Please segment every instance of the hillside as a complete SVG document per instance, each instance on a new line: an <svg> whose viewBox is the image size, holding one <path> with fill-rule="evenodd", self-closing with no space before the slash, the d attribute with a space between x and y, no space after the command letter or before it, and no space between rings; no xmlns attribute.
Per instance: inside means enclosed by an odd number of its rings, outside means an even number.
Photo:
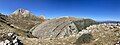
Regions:
<svg viewBox="0 0 120 45"><path fill-rule="evenodd" d="M38 16L36 16L31 12L25 9L19 8L21 9L18 9L9 15L5 15L0 13L0 45L120 45L120 24L119 22L111 21L113 22L106 21L108 22L98 22L92 19L86 19L82 18L70 17L69 16L67 17L53 18L48 20L47 18L46 20L44 16L36 17Z"/></svg>

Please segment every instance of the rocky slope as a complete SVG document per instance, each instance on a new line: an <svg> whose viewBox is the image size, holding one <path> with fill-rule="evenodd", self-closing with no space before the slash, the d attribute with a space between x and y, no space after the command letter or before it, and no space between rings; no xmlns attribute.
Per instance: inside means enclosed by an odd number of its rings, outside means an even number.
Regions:
<svg viewBox="0 0 120 45"><path fill-rule="evenodd" d="M8 21L9 19L7 18L9 17L2 14L0 14L0 33L13 32L15 32L16 29L14 27L10 26L9 22Z"/></svg>
<svg viewBox="0 0 120 45"><path fill-rule="evenodd" d="M15 32L22 36L27 36L29 32L30 29L36 25L37 25L45 21L45 18L41 17L37 17L33 15L30 11L23 9L19 9L17 10L8 16L9 15L6 15L0 14L0 28L1 28L0 32L2 33L3 31L3 33L8 32Z"/></svg>
<svg viewBox="0 0 120 45"><path fill-rule="evenodd" d="M38 39L38 38L27 38L27 37L21 37L21 36L18 36L14 33L3 34L3 36L2 35L0 39L4 39L4 40L0 40L1 41L0 44L4 45L3 44L13 44L14 45L17 44L17 45L81 45L81 44L86 44L86 43L88 44L89 43L92 42L92 36L89 33L91 32L89 30L83 30L83 31L81 31L80 33L69 36L72 36L66 37L66 38L46 38L46 39ZM13 37L15 37L14 39ZM86 37L86 36L88 36ZM8 40L6 41L6 40ZM4 37L4 38L3 37ZM81 40L82 39L82 40ZM14 42L15 42L15 43ZM80 42L80 43L79 43Z"/></svg>
<svg viewBox="0 0 120 45"><path fill-rule="evenodd" d="M112 23L104 24L106 23L103 24L93 25L89 27L87 27L88 30L92 30L92 31L91 35L92 34L95 40L96 39L98 40L94 43L97 45L114 45L118 42L120 41L120 24L118 23ZM118 44L120 45L120 43Z"/></svg>
<svg viewBox="0 0 120 45"><path fill-rule="evenodd" d="M23 38L21 37L23 41L24 39L25 44L27 45L28 43L28 45L32 44L37 45L120 45L120 24L115 24L109 23L111 24L102 24L92 25L86 28L88 29L84 30L83 30L78 33L79 34L74 34L64 38L59 37L61 38L48 38L44 39L38 38L40 39L34 38Z"/></svg>
<svg viewBox="0 0 120 45"><path fill-rule="evenodd" d="M114 23L102 24L96 24L92 25L91 25L93 23L94 21L91 20L91 21L92 22L91 24L90 21L89 23L90 20L86 19L81 19L70 17L65 18L53 19L46 21L41 24L37 26L37 25L31 30L34 30L30 32L35 33L37 32L35 32L33 31L38 30L37 33L41 34L47 34L42 36L45 37L47 36L48 37L43 39L41 38L30 38L23 36L22 36L18 34L19 35L15 37L18 37L14 39L11 37L9 37L9 34L14 34L12 33L7 33L10 32L21 33L16 31L19 31L13 27L11 27L9 23L4 23L6 22L10 22L8 21L4 21L6 20L2 19L3 17L6 18L8 17L2 15L1 18L1 25L5 25L4 29L5 28L8 28L9 26L9 29L2 31L0 31L0 36L1 34L0 40L0 44L12 44L16 45L14 44L21 45L19 44L28 45L119 45L120 43L120 25L119 23L115 23L114 25ZM92 26L87 27L87 28L82 28L82 26L81 26L83 23L84 21L84 23L83 27L86 25L88 26L88 24L90 25ZM63 37L66 35L64 34L70 34L67 37ZM16 40L17 40L16 43L14 43L8 41L12 41L14 42ZM75 32L73 33L69 33L71 34L67 33L70 32L69 30L71 30L71 32ZM50 32L53 28L55 31ZM49 34L53 35L53 37L51 36L49 36ZM67 23L68 25L65 28L65 26ZM79 30L78 32L79 28L81 28L80 32ZM41 30L43 29L46 29L45 31ZM59 29L63 29L60 31L59 33ZM56 36L60 36L58 37L56 39ZM60 26L55 26L58 25L59 25L60 23ZM48 28L50 29L47 30L47 28ZM71 27L71 28L69 27L70 25ZM74 30L71 29L75 28L74 29ZM79 24L81 25L76 25ZM49 27L52 26L51 28ZM54 37L55 35L55 39ZM88 21L85 21L86 20ZM2 22L3 21L5 22ZM42 27L43 25L43 28ZM69 28L66 28L67 27ZM11 31L8 31L9 30ZM67 31L64 31L65 30ZM8 32L5 32L6 31ZM47 31L49 32L46 32Z"/></svg>

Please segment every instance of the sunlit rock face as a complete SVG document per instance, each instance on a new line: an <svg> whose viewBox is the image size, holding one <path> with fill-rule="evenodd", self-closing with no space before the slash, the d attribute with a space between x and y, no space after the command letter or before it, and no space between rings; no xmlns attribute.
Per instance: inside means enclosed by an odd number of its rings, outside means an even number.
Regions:
<svg viewBox="0 0 120 45"><path fill-rule="evenodd" d="M40 38L46 38L50 37L54 38L61 37L66 37L79 32L80 30L79 31L80 27L82 29L80 25L78 25L82 23L78 23L75 21L81 21L85 22L83 20L85 19L80 19L72 17L64 17L62 18L52 19L44 22L36 27L33 31L32 34L33 35ZM78 28L79 28L79 29L78 30Z"/></svg>
<svg viewBox="0 0 120 45"><path fill-rule="evenodd" d="M40 19L31 12L25 9L21 8L19 9L18 9L11 14L10 13L10 17L21 19L25 19L23 20L27 19L35 21L38 21Z"/></svg>
<svg viewBox="0 0 120 45"><path fill-rule="evenodd" d="M27 10L20 8L20 9L15 10L17 11L12 12L17 15L19 14L24 15L24 14L28 14L31 13Z"/></svg>
<svg viewBox="0 0 120 45"><path fill-rule="evenodd" d="M12 15L17 16L21 16L22 15L24 17L28 16L33 15L31 12L22 8L18 9L12 13Z"/></svg>

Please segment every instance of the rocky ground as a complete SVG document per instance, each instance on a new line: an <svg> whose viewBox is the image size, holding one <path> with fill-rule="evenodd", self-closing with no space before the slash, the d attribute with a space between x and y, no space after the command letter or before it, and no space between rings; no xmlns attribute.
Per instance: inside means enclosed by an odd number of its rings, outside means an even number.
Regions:
<svg viewBox="0 0 120 45"><path fill-rule="evenodd" d="M119 32L120 28L120 25L112 24L113 25L109 24L100 24L98 25L94 25L87 27L87 30L83 30L78 33L79 34L74 34L67 37L53 38L48 38L44 39L38 38L31 38L19 36L17 36L20 41L21 39L21 43L23 43L23 45L118 45L116 44L120 45L120 30Z"/></svg>
<svg viewBox="0 0 120 45"><path fill-rule="evenodd" d="M19 9L15 11L15 12L8 16L6 15L0 14L0 45L120 45L120 23L100 23L100 24L95 21L91 19L84 19L72 17L65 17L50 19L48 20L44 18L46 17L42 16L38 17L33 15L30 11L23 9Z"/></svg>
<svg viewBox="0 0 120 45"><path fill-rule="evenodd" d="M95 43L99 45L114 45L115 43L120 41L120 24L118 23L119 24L114 23L116 24L112 23L108 23L110 24L103 24L93 25L88 27L87 30L93 30L91 34L92 34L95 39L98 39ZM120 45L120 43L118 44Z"/></svg>

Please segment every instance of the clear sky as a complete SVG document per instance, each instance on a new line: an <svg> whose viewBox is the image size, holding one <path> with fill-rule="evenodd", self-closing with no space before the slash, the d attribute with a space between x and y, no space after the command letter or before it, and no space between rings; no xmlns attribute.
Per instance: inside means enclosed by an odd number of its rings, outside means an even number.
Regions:
<svg viewBox="0 0 120 45"><path fill-rule="evenodd" d="M36 15L37 16L39 16L41 14L46 14L44 15L48 18L53 18L63 16L72 16L82 18L89 18L100 21L111 20L115 20L120 21L120 0L0 0L0 13L7 14L9 14L13 12L17 9L20 8L24 8L30 11Z"/></svg>

